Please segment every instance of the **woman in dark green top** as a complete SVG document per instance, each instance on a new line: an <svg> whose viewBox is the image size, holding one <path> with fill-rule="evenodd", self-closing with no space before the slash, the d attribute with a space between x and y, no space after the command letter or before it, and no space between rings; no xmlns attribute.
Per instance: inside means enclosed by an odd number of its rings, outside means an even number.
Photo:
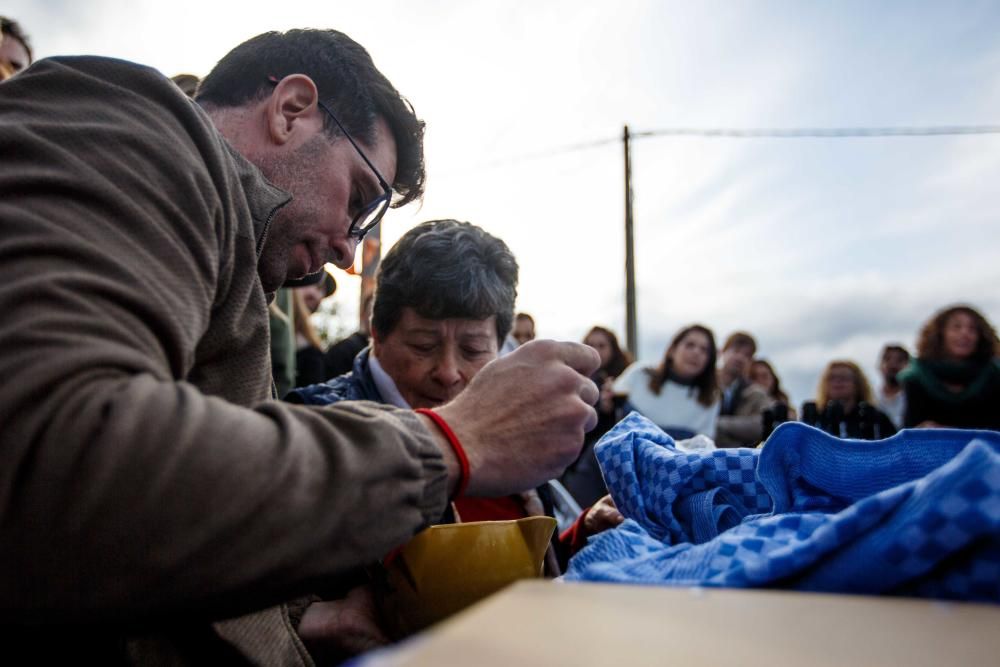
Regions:
<svg viewBox="0 0 1000 667"><path fill-rule="evenodd" d="M953 306L940 311L922 328L918 343L918 358L913 360L901 376L906 394L907 407L904 422L905 427L944 427L1000 430L1000 364L997 359L1000 346L995 329L979 312L969 306Z"/></svg>

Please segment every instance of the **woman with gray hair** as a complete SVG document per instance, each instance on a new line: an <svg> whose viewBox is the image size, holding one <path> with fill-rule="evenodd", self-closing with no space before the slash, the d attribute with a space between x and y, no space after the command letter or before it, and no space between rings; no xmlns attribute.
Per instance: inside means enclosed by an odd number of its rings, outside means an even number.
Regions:
<svg viewBox="0 0 1000 667"><path fill-rule="evenodd" d="M512 323L519 266L506 244L473 224L448 219L424 222L407 232L386 255L379 269L371 321L372 343L356 356L352 371L327 382L296 389L286 399L292 402L323 405L345 400L369 400L413 409L436 407L454 398L484 365L497 357L498 350Z"/></svg>
<svg viewBox="0 0 1000 667"><path fill-rule="evenodd" d="M328 381L293 390L284 399L294 403L326 405L345 400L368 400L412 409L437 407L455 398L487 363L497 358L501 345L512 325L519 267L507 244L473 224L448 219L424 222L409 231L388 251L379 268L371 320L372 344L356 355L352 371ZM439 523L516 519L539 514L556 515L557 504L567 526L581 511L565 490L551 482L533 491L496 498L456 497ZM328 619L342 618L343 606L350 605L355 620L371 609L368 586L360 586L341 599L313 605L299 629L308 642L309 628L334 622ZM344 636L365 637L369 646L387 641L372 617L370 626L345 628ZM556 539L546 558L546 569L553 577L560 573L559 560L565 560L567 553ZM553 547L560 546L560 559Z"/></svg>

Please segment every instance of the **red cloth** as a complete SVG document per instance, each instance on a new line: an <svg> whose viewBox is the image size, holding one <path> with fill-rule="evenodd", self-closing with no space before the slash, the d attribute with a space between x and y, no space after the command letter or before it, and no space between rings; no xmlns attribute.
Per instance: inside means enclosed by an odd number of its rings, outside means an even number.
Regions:
<svg viewBox="0 0 1000 667"><path fill-rule="evenodd" d="M517 496L505 496L496 498L482 498L460 497L454 501L461 522L511 520L524 518L528 515L524 510L522 500Z"/></svg>
<svg viewBox="0 0 1000 667"><path fill-rule="evenodd" d="M574 555L587 544L587 539L591 534L585 529L584 520L590 508L586 508L581 512L576 521L559 536L559 541L568 552L569 555Z"/></svg>

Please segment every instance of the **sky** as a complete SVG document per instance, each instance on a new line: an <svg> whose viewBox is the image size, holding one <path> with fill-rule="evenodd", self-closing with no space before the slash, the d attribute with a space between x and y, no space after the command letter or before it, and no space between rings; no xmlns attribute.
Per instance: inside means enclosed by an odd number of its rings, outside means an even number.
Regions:
<svg viewBox="0 0 1000 667"><path fill-rule="evenodd" d="M381 223L384 248L420 221L438 218L468 219L507 241L521 266L518 309L534 314L540 337L579 340L594 323L609 327L625 340L623 128L635 133L671 128L796 128L1000 125L1000 3L720 1L656 2L422 0L336 3L89 1L7 2L1 11L23 23L38 56L87 53L115 56L154 66L168 75L185 72L203 75L233 46L261 32L299 27L336 28L358 40L426 122L427 191L422 205L391 211ZM971 303L995 323L1000 321L1000 134L964 136L823 139L641 138L632 142L639 360L657 362L677 329L695 321L712 327L720 343L735 328L751 331L796 403L810 399L824 364L835 358L854 359L875 379L878 351L889 340L913 346L918 329L937 309L958 301ZM336 302L345 334L356 320L359 280L339 272Z"/></svg>

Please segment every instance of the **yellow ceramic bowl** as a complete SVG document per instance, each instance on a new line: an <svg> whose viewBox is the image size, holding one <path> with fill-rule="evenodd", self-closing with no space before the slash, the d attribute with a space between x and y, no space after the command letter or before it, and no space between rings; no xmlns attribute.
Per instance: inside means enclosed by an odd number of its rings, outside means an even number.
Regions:
<svg viewBox="0 0 1000 667"><path fill-rule="evenodd" d="M390 630L398 637L407 636L449 616L519 579L542 577L545 552L556 524L555 519L545 516L536 516L512 521L493 521L438 525L425 529L404 546L399 554L387 564L377 586L382 614Z"/></svg>

